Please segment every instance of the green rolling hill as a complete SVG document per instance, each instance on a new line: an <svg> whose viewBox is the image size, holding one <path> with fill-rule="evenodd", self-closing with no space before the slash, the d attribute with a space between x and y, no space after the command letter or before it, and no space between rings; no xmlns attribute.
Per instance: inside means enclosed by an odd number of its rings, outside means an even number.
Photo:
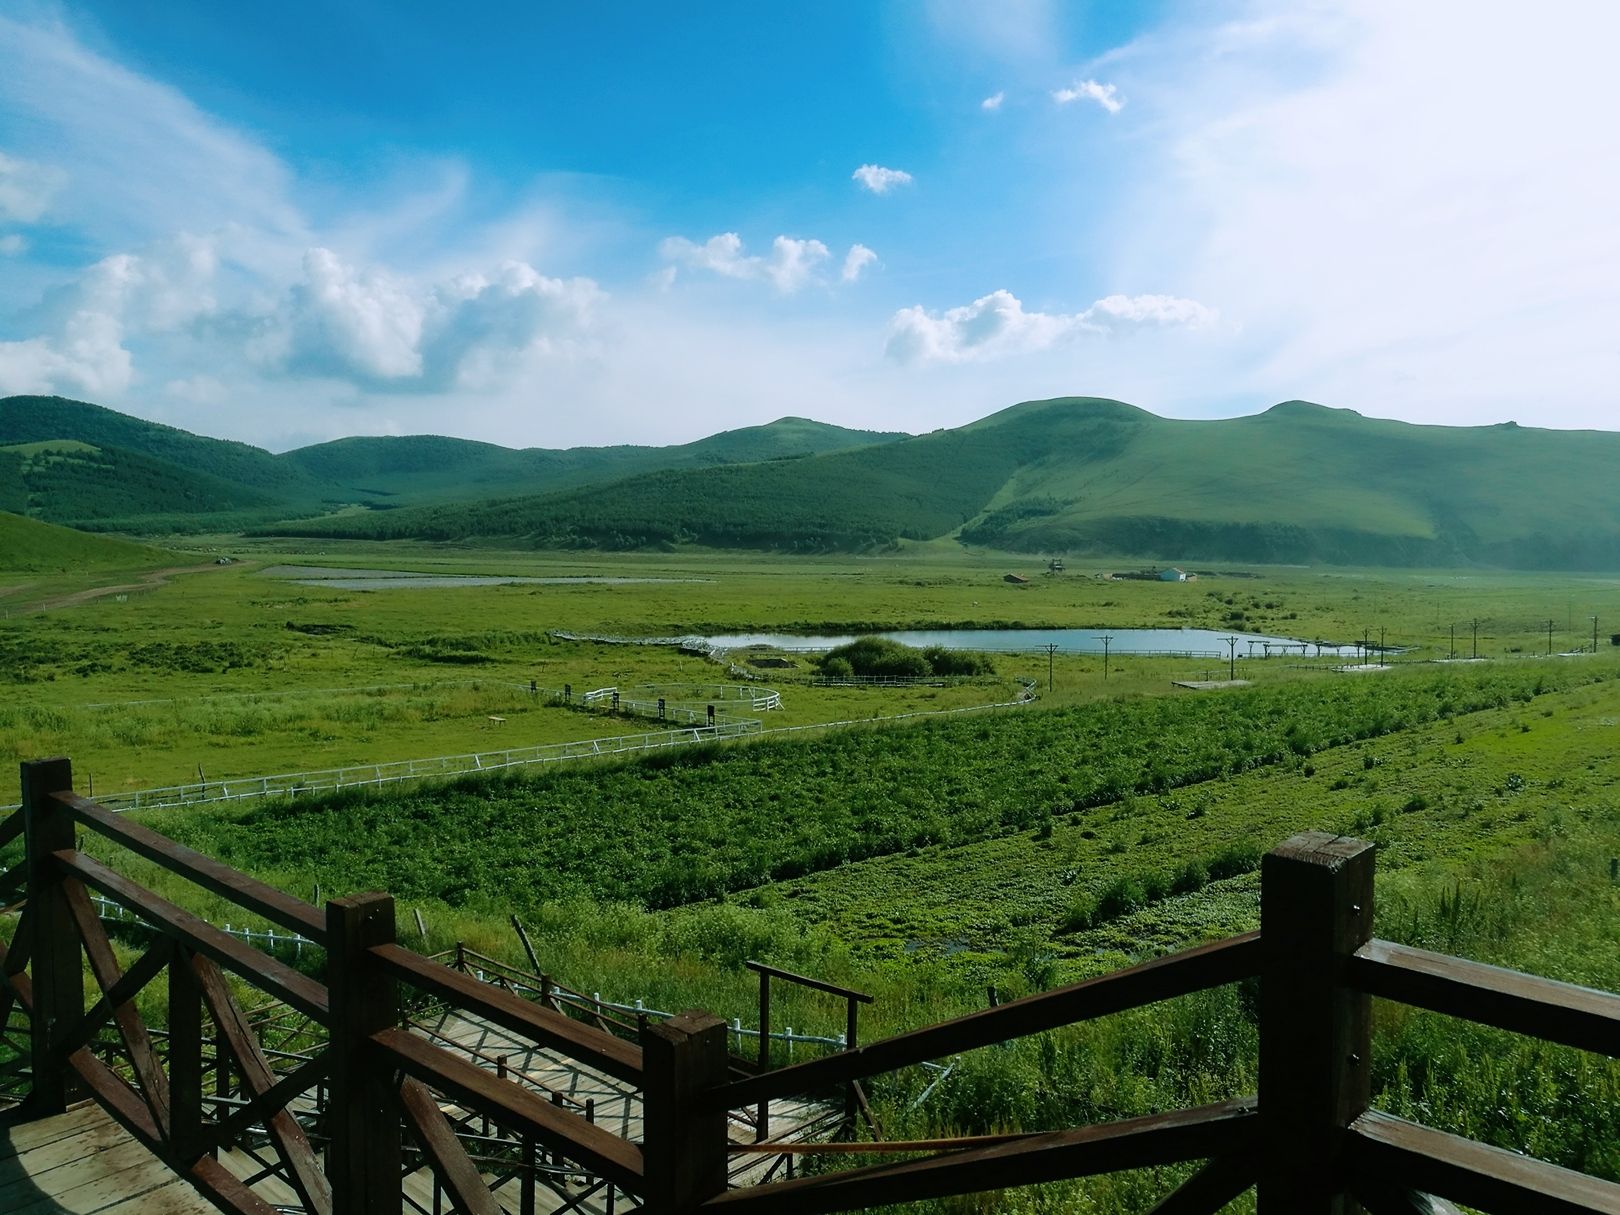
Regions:
<svg viewBox="0 0 1620 1215"><path fill-rule="evenodd" d="M662 469L697 469L738 462L789 459L890 442L903 435L852 430L796 417L714 435L685 445L520 450L442 436L355 437L276 454L246 444L208 438L90 404L55 397L17 396L0 399L0 508L75 527L154 534L210 530L229 531L291 518L320 517L357 503L377 510L560 491Z"/></svg>
<svg viewBox="0 0 1620 1215"><path fill-rule="evenodd" d="M1167 420L1120 402L1094 398L1065 398L1019 404L967 426L869 448L827 453L789 462L665 470L548 494L346 517L281 528L282 534L458 540L493 539L543 546L649 547L686 543L786 550L858 550L953 537L966 544L1010 551L1119 554L1173 561L1224 560L1392 565L1484 564L1520 568L1620 569L1620 433L1545 431L1511 425L1468 428L1410 425L1295 401L1250 417L1213 421Z"/></svg>
<svg viewBox="0 0 1620 1215"><path fill-rule="evenodd" d="M107 570L144 570L173 564L181 558L162 550L109 537L90 535L73 529L40 522L11 513L0 512L0 574L23 573L74 573Z"/></svg>

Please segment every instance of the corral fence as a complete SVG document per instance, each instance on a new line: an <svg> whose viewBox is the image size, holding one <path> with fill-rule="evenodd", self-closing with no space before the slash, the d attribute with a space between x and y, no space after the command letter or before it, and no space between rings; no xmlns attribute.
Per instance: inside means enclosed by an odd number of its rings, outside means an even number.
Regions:
<svg viewBox="0 0 1620 1215"><path fill-rule="evenodd" d="M1158 1166L1196 1166L1155 1212L1211 1215L1252 1185L1265 1215L1341 1215L1358 1204L1375 1214L1424 1211L1432 1194L1490 1212L1620 1213L1620 1185L1373 1110L1370 1106L1373 996L1613 1057L1620 1054L1620 997L1374 939L1374 846L1318 831L1295 836L1265 856L1261 870L1261 929L951 1020L785 1066L750 1066L727 1051L727 1022L698 1010L636 1023L636 1041L486 982L395 943L393 899L381 893L331 900L322 911L169 841L74 793L67 760L23 764L24 809L0 824L0 848L22 836L27 848L4 882L22 897L22 915L0 960L5 1023L19 1010L27 1022L22 1119L53 1115L85 1093L223 1211L263 1215L263 1202L212 1153L254 1131L264 1143L268 1170L317 1215L397 1215L403 1177L431 1168L434 1206L494 1215L497 1190L515 1178L530 1213L542 1159L588 1189L629 1194L648 1215L813 1215ZM928 1141L776 1142L756 1112L750 1136L730 1132L764 1101L827 1093L883 1073L1244 980L1258 980L1259 1094L1099 1125ZM499 1069L494 1073L408 1029L401 988L471 1013L634 1087L641 1103L640 1138L619 1136ZM82 853L75 836L91 830L325 948L324 983L245 945ZM280 1069L255 1043L222 972L227 971L321 1027L325 1045ZM735 1156L835 1157L846 1152L901 1159L777 1181L732 1183ZM86 894L95 889L152 925L159 939L125 971L117 962ZM206 1100L201 1052L205 1006L248 1100L231 1108ZM169 982L167 1056L160 1056L132 998L163 973ZM298 1097L317 1084L327 1093L323 1118L309 1127L295 1114ZM113 1050L92 1049L111 1022ZM99 991L84 990L85 956Z"/></svg>

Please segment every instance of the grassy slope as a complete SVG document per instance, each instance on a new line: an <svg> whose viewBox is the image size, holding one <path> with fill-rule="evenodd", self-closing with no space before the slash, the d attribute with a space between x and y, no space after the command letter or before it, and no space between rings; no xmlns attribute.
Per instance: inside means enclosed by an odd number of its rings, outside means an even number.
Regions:
<svg viewBox="0 0 1620 1215"><path fill-rule="evenodd" d="M218 440L135 418L95 405L56 397L20 396L0 399L0 508L104 530L120 527L147 532L207 529L225 531L282 517L320 514L341 503L364 502L380 506L485 498L582 486L663 468L702 468L720 464L799 457L887 442L903 436L848 429L797 418L722 433L680 446L513 450L491 444L438 436L348 438L276 455L247 444Z"/></svg>
<svg viewBox="0 0 1620 1215"><path fill-rule="evenodd" d="M439 436L373 437L346 438L285 453L277 458L324 482L339 485L368 501L380 495L412 501L490 497L534 492L540 486L552 491L614 480L661 468L687 468L804 456L887 442L903 436L842 428L799 418L784 418L770 424L724 432L691 443L667 447L627 446L513 450L492 444Z"/></svg>
<svg viewBox="0 0 1620 1215"><path fill-rule="evenodd" d="M684 542L803 550L871 547L960 533L964 541L1017 551L1126 552L1165 558L1419 564L1487 563L1536 568L1615 568L1620 555L1620 434L1531 430L1512 426L1461 428L1413 426L1292 401L1257 416L1213 422L1162 419L1122 403L1091 398L1065 398L1018 405L959 430L939 431L876 449L826 454L789 464L663 472L600 488L376 518L326 521L299 534L446 539L504 536L544 545L630 547Z"/></svg>
<svg viewBox="0 0 1620 1215"><path fill-rule="evenodd" d="M86 534L8 513L0 513L0 573L81 572L151 568L173 563L175 555L155 548Z"/></svg>

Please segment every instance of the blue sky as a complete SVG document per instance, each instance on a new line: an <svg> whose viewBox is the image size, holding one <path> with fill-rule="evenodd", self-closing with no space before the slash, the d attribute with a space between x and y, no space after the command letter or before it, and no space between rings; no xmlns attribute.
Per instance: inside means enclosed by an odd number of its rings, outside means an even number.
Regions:
<svg viewBox="0 0 1620 1215"><path fill-rule="evenodd" d="M1071 393L1116 396L1175 417L1229 416L1296 396L1418 422L1620 426L1620 90L1605 58L1620 32L1620 8L1558 3L1533 25L1507 4L1317 2L568 5L77 3L0 0L0 392L60 392L196 430L279 448L354 433L448 433L518 445L679 441L792 413L855 426L919 431L962 423L1022 399Z"/></svg>

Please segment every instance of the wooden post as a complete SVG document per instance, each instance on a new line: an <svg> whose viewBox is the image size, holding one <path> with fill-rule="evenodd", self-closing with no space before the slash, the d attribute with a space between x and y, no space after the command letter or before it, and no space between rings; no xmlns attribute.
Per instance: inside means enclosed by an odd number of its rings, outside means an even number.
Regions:
<svg viewBox="0 0 1620 1215"><path fill-rule="evenodd" d="M21 781L31 933L31 964L34 1006L30 1020L32 1085L27 1101L30 1118L62 1113L80 1087L58 1048L63 1034L74 1027L85 1013L85 987L79 935L51 853L75 848L75 828L70 813L50 795L72 789L71 762L64 757L21 763Z"/></svg>
<svg viewBox="0 0 1620 1215"><path fill-rule="evenodd" d="M851 1051L857 1049L858 1023L858 1002L851 996L846 1002L846 1020L845 1049ZM851 1079L847 1088L845 1108L845 1116L853 1136L857 1111L857 1081Z"/></svg>
<svg viewBox="0 0 1620 1215"><path fill-rule="evenodd" d="M724 1084L728 1077L725 1021L711 1013L691 1011L646 1026L642 1033L644 1100L644 1210L650 1215L685 1215L705 1200L723 1192L727 1185L728 1145L725 1111L698 1111L693 1107L703 1092Z"/></svg>
<svg viewBox="0 0 1620 1215"><path fill-rule="evenodd" d="M1370 998L1342 984L1349 957L1372 936L1374 845L1318 831L1293 836L1262 859L1262 958L1260 1008L1260 1176L1257 1192L1260 1215L1352 1215L1360 1208L1346 1195L1341 1153L1345 1127L1366 1110L1370 1099Z"/></svg>
<svg viewBox="0 0 1620 1215"><path fill-rule="evenodd" d="M176 1162L186 1168L197 1161L203 1150L202 1134L203 1114L202 1002L200 985L190 964L191 950L173 942L169 951L168 980L169 1070L172 1151Z"/></svg>
<svg viewBox="0 0 1620 1215"><path fill-rule="evenodd" d="M762 969L760 973L758 1063L761 1074L770 1069L770 973ZM760 1101L757 1109L756 1124L756 1141L764 1141L769 1136L769 1099Z"/></svg>
<svg viewBox="0 0 1620 1215"><path fill-rule="evenodd" d="M333 1215L397 1215L400 1207L401 1145L393 1065L370 1040L372 1034L397 1025L399 1013L396 982L382 973L368 954L371 946L395 942L395 909L391 895L372 893L331 900L327 904L328 959L327 976L330 997L331 1109L327 1173L333 1189Z"/></svg>

